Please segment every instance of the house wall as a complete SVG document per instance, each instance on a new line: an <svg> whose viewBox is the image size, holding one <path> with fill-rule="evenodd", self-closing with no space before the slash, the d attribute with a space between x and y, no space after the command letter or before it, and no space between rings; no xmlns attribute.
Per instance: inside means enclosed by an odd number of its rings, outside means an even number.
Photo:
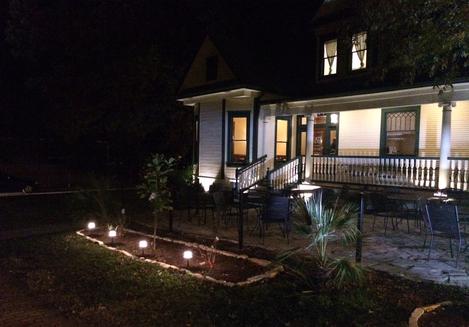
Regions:
<svg viewBox="0 0 469 327"><path fill-rule="evenodd" d="M339 129L339 155L367 155L374 156L379 154L381 127L381 109L367 109L340 112ZM439 156L440 139L442 115L442 108L435 103L421 105L420 116L419 151L419 156ZM458 101L452 111L452 156L469 156L469 101Z"/></svg>

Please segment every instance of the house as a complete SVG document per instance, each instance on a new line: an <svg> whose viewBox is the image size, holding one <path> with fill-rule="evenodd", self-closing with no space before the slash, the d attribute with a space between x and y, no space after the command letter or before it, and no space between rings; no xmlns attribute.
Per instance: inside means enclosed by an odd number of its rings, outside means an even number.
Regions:
<svg viewBox="0 0 469 327"><path fill-rule="evenodd" d="M463 76L454 83L450 98L441 97L430 81L419 81L410 87L396 83L370 81L370 68L378 54L366 30L355 30L348 41L336 33L338 17L343 17L349 8L337 6L337 1L326 1L318 10L313 21L310 48L278 47L268 49L263 45L224 38L213 34L204 39L189 68L180 89L178 100L193 108L196 127L196 165L195 174L206 189L217 179L227 179L238 183L238 187L247 188L268 175L278 189L290 183L306 182L315 184L334 183L363 185L396 186L404 188L469 190L469 76ZM288 58L282 62L282 56Z"/></svg>

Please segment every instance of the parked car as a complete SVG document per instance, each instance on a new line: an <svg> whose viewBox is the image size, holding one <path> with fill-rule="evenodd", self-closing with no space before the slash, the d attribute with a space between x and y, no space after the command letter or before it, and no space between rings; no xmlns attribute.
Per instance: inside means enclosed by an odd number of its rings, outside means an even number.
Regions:
<svg viewBox="0 0 469 327"><path fill-rule="evenodd" d="M32 179L21 178L0 172L0 192L19 192L28 193L33 192L34 189L37 188L38 182Z"/></svg>

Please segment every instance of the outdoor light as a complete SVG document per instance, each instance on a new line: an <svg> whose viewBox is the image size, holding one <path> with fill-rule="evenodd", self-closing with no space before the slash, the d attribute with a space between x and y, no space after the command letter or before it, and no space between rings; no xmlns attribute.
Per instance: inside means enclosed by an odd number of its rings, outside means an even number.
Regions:
<svg viewBox="0 0 469 327"><path fill-rule="evenodd" d="M108 236L109 236L110 239L111 237L111 241L112 245L114 243L114 239L117 235L116 230L109 230Z"/></svg>
<svg viewBox="0 0 469 327"><path fill-rule="evenodd" d="M190 258L191 260L193 257L193 252L191 250L187 250L183 252L183 257L186 261L187 259L187 267L189 267Z"/></svg>
<svg viewBox="0 0 469 327"><path fill-rule="evenodd" d="M89 222L87 225L88 230L92 230L96 228L96 223L94 222Z"/></svg>
<svg viewBox="0 0 469 327"><path fill-rule="evenodd" d="M139 247L142 251L142 257L144 254L144 249L148 247L148 243L147 240L140 240L138 244Z"/></svg>
<svg viewBox="0 0 469 327"><path fill-rule="evenodd" d="M337 124L338 122L338 114L334 113L330 115L330 118L331 124Z"/></svg>

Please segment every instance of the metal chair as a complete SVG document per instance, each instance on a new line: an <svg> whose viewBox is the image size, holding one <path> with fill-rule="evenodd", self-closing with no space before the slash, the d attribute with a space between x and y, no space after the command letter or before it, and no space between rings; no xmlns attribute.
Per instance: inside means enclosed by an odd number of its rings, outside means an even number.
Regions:
<svg viewBox="0 0 469 327"><path fill-rule="evenodd" d="M260 235L264 241L266 229L267 225L272 224L278 224L280 225L283 236L287 238L287 242L289 242L290 225L291 207L291 202L289 197L275 194L271 194L267 200L267 202L262 211L260 219Z"/></svg>
<svg viewBox="0 0 469 327"><path fill-rule="evenodd" d="M457 206L453 204L439 201L431 201L426 204L423 216L426 228L424 247L425 247L428 234L430 234L430 240L429 251L427 260L431 259L430 258L433 242L435 236L449 238L449 242L451 258L454 258L453 249L453 239L457 241L456 268L458 265L459 257L463 244L463 240L460 227Z"/></svg>
<svg viewBox="0 0 469 327"><path fill-rule="evenodd" d="M397 219L402 211L402 209L397 201L389 199L384 195L379 193L371 193L368 197L366 212L367 214L371 214L373 216L372 231L375 229L376 217L384 218L384 233L386 236L388 222L390 218L393 230L397 227Z"/></svg>

